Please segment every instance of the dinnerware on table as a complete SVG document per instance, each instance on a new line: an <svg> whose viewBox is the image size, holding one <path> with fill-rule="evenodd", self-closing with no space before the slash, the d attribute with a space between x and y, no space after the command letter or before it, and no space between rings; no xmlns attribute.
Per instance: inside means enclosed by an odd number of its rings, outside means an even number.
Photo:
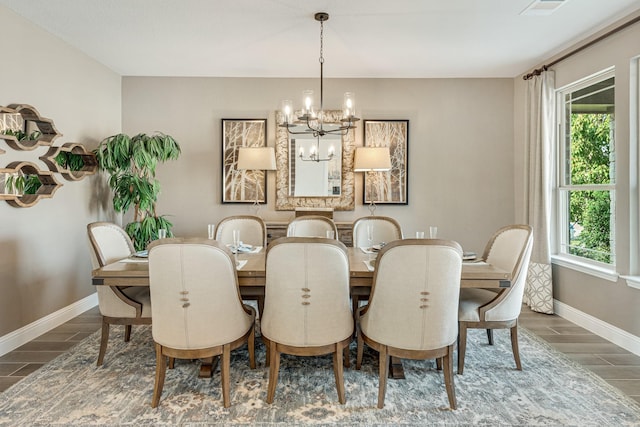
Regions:
<svg viewBox="0 0 640 427"><path fill-rule="evenodd" d="M437 238L437 234L438 228L437 226L430 226L429 228L430 238L433 239Z"/></svg>

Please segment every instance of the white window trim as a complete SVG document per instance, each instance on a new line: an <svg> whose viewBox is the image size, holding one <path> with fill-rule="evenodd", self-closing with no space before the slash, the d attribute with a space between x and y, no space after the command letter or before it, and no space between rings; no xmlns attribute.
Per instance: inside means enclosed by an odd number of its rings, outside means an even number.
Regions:
<svg viewBox="0 0 640 427"><path fill-rule="evenodd" d="M552 228L553 232L552 237L553 252L550 257L554 264L587 274L610 281L616 282L620 276L616 269L616 264L609 265L592 261L587 258L579 257L562 252L561 247L565 244L563 236L559 232L563 227L559 224L563 221L568 222L567 213L563 206L566 202L562 200L560 193L569 189L570 185L562 185L565 161L564 162L562 127L564 111L564 99L559 95L569 89L574 91L611 77L615 77L615 67L611 67L578 81L556 89L556 100L558 108L556 108L556 128L554 169L552 215L554 222ZM615 184L597 185L599 190L617 191L617 185ZM581 185L580 190L586 190L588 186Z"/></svg>
<svg viewBox="0 0 640 427"><path fill-rule="evenodd" d="M599 265L594 264L584 261L579 257L575 257L564 254L555 254L551 256L551 258L553 264L596 277L612 282L617 282L620 276L618 272L617 272L609 266Z"/></svg>
<svg viewBox="0 0 640 427"><path fill-rule="evenodd" d="M640 276L619 276L622 278L626 280L626 282L627 286L632 288L639 289L640 291Z"/></svg>

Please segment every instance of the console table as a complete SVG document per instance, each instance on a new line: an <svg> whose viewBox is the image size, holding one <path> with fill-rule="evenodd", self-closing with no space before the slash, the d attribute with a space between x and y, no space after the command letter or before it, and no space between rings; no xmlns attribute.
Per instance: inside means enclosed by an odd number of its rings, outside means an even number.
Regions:
<svg viewBox="0 0 640 427"><path fill-rule="evenodd" d="M267 232L267 243L269 243L273 240L282 237L286 237L288 222L272 221L265 221ZM352 229L353 222L335 222L338 232L338 239L348 247L352 246L353 242Z"/></svg>

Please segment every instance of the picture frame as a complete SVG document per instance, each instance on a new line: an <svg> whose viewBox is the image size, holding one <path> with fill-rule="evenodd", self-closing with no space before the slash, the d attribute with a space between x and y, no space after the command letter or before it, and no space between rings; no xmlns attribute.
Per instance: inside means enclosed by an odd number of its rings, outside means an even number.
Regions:
<svg viewBox="0 0 640 427"><path fill-rule="evenodd" d="M363 120L364 147L389 147L391 160L391 170L384 172L366 172L364 181L363 198L363 204L368 204L372 202L376 204L387 204L408 205L408 154L409 120Z"/></svg>
<svg viewBox="0 0 640 427"><path fill-rule="evenodd" d="M299 197L291 195L291 176L289 171L291 164L291 156L297 154L291 151L291 137L286 128L278 126L276 130L276 162L277 166L276 177L276 211L293 211L299 208L314 208L329 209L335 211L349 211L355 209L355 182L353 166L355 147L355 129L350 130L341 136L341 187L339 197ZM342 115L342 110L324 110L325 124L339 125ZM276 121L280 124L283 120L283 115L281 111L276 111Z"/></svg>
<svg viewBox="0 0 640 427"><path fill-rule="evenodd" d="M266 131L267 119L226 119L222 118L221 123L222 142L221 146L222 150L222 203L250 203L267 204L267 183L265 170L237 170L239 148L248 147L266 147Z"/></svg>

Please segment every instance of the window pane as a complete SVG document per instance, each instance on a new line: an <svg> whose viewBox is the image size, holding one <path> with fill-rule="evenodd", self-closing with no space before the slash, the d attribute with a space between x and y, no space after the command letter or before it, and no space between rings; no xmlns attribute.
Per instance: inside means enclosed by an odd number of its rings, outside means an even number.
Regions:
<svg viewBox="0 0 640 427"><path fill-rule="evenodd" d="M569 211L568 247L564 248L564 252L609 264L614 264L612 252L613 236L612 230L614 206L614 193L609 191L571 191L567 192L569 199L568 207Z"/></svg>
<svg viewBox="0 0 640 427"><path fill-rule="evenodd" d="M565 116L567 120L564 127L566 144L565 149L565 182L570 185L593 184L608 184L614 182L614 141L613 137L614 121L614 78L612 77L565 95Z"/></svg>

